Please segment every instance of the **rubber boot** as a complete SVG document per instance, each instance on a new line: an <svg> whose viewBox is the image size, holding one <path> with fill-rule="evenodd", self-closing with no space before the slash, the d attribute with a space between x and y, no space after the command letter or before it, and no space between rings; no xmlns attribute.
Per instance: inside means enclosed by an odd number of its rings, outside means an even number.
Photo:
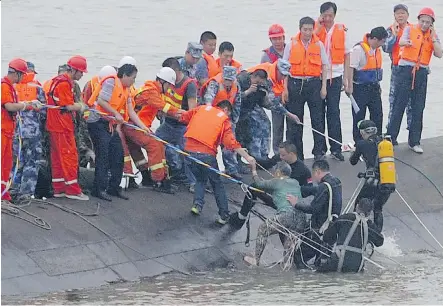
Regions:
<svg viewBox="0 0 443 306"><path fill-rule="evenodd" d="M382 211L374 211L374 224L379 232L381 233L383 228L383 215Z"/></svg>
<svg viewBox="0 0 443 306"><path fill-rule="evenodd" d="M142 186L149 187L150 187L154 186L155 182L153 181L149 170L143 170L142 172L141 170L142 178L142 183L141 181Z"/></svg>
<svg viewBox="0 0 443 306"><path fill-rule="evenodd" d="M128 189L138 189L139 187L140 186L136 183L135 178L129 178L128 187Z"/></svg>

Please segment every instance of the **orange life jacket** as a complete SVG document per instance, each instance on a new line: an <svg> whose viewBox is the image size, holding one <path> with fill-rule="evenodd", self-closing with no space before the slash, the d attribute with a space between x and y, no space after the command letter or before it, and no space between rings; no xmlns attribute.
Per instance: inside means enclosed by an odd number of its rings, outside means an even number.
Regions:
<svg viewBox="0 0 443 306"><path fill-rule="evenodd" d="M392 64L396 66L397 66L400 58L400 50L399 41L401 38L403 34L404 30L404 28L399 28L399 29L396 40L392 48L391 55ZM394 28L392 24L390 27L392 32L394 33ZM405 26L409 26L409 24Z"/></svg>
<svg viewBox="0 0 443 306"><path fill-rule="evenodd" d="M208 64L208 77L210 78L214 77L220 73L222 72L222 68L220 65L220 59L218 59L214 61L216 65L211 65L211 67L210 68ZM232 58L230 65L228 65L237 68L237 72L240 72L240 69L242 65L237 61L233 59Z"/></svg>
<svg viewBox="0 0 443 306"><path fill-rule="evenodd" d="M74 131L74 120L72 112L64 112L62 113L60 109L48 109L47 111L46 130L54 132ZM69 90L72 95L74 100L74 96L73 89L74 87L72 79L65 73L56 76L49 81L49 89L47 89L46 97L47 99L47 105L52 106L58 106L59 98L54 96L54 92L57 86L61 83L66 82L69 84L70 88Z"/></svg>
<svg viewBox="0 0 443 306"><path fill-rule="evenodd" d="M331 60L332 64L344 64L345 56L345 37L347 29L344 24L337 24L337 23L333 25L333 30L330 45L326 45L327 32L325 28L326 27L322 27L317 35L321 42L322 41L326 48L330 49ZM318 26L317 21L315 26Z"/></svg>
<svg viewBox="0 0 443 306"><path fill-rule="evenodd" d="M164 96L164 101L178 108L187 110L189 108L183 108L182 106L184 96L185 96L188 85L193 82L196 83L194 79L188 77L181 85L180 87L171 86L171 88L169 88Z"/></svg>
<svg viewBox="0 0 443 306"><path fill-rule="evenodd" d="M317 36L313 35L307 50L304 46L300 38L300 33L291 39L292 46L288 61L290 62L291 66L290 72L291 76L308 77L320 77L322 72L321 48L317 43L319 40Z"/></svg>
<svg viewBox="0 0 443 306"><path fill-rule="evenodd" d="M15 84L14 87L16 91L18 100L20 102L29 102L37 100L38 94L37 88L42 86L40 84L37 80L34 80L35 74L36 73L27 73L23 78L20 83Z"/></svg>
<svg viewBox="0 0 443 306"><path fill-rule="evenodd" d="M213 106L215 106L220 102L224 100L229 100L232 106L235 102L235 98L238 92L237 82L236 84L235 80L232 85L231 90L228 92L224 86L223 83L222 73L219 73L218 75L212 78L211 78L201 87L200 92L200 96L203 98L207 88L209 84L212 80L216 81L219 85L219 88L217 93L212 103Z"/></svg>
<svg viewBox="0 0 443 306"><path fill-rule="evenodd" d="M369 45L367 40L367 36L365 35L362 41L359 43L365 52L367 61L365 66L359 70L354 70L354 82L361 84L367 83L371 83L380 82L382 79L383 74L382 63L382 55L379 47L375 50L375 54L369 54L371 49Z"/></svg>
<svg viewBox="0 0 443 306"><path fill-rule="evenodd" d="M401 47L400 52L400 58L417 64L422 65L428 66L432 57L434 49L430 32L430 29L425 33L416 25L410 25L410 35L409 35L412 45L410 46L405 46Z"/></svg>
<svg viewBox="0 0 443 306"><path fill-rule="evenodd" d="M89 105L94 105L97 100L104 82L109 79L114 79L114 86L112 94L110 99L108 102L111 107L122 115L123 119L127 121L129 117L127 106L127 102L129 97L129 88L124 87L120 80L116 75L112 75L104 78L99 82L87 103ZM98 111L104 113L109 113L103 108L98 103L95 107Z"/></svg>
<svg viewBox="0 0 443 306"><path fill-rule="evenodd" d="M247 69L247 71L251 73L261 69L266 71L268 75L268 79L270 79L273 85L273 91L275 96L277 97L281 96L284 90L284 79L278 80L277 77L277 62L273 62L275 63L266 63L260 64L251 68Z"/></svg>
<svg viewBox="0 0 443 306"><path fill-rule="evenodd" d="M211 74L218 71L219 68L216 59L211 55L209 55L205 53L203 53L203 57L207 63L208 71L208 78L212 78ZM215 75L218 73L215 73L214 77Z"/></svg>
<svg viewBox="0 0 443 306"><path fill-rule="evenodd" d="M230 119L220 108L207 105L203 105L198 107L198 108L188 124L186 132L184 136L186 138L191 138L199 142L216 151L222 137L222 132L223 132L225 123Z"/></svg>
<svg viewBox="0 0 443 306"><path fill-rule="evenodd" d="M2 104L1 111L1 132L11 137L14 135L15 125L15 112L9 112ZM15 90L12 83L11 82L7 77L2 77L1 81L2 84L6 84L11 93L13 101L6 101L9 102L16 103L18 102L18 98Z"/></svg>
<svg viewBox="0 0 443 306"><path fill-rule="evenodd" d="M134 108L137 114L140 119L147 127L151 127L152 123L157 115L158 109L148 104L146 104L144 100L143 103L137 103L137 96L143 92L147 90L155 90L159 96L163 99L159 86L157 85L155 81L146 81L142 87L138 89L133 97L135 104Z"/></svg>

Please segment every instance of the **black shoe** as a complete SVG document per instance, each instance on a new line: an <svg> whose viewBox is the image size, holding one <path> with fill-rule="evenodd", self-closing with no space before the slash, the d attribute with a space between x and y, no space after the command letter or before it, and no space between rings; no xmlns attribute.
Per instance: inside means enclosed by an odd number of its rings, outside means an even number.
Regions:
<svg viewBox="0 0 443 306"><path fill-rule="evenodd" d="M139 187L140 186L136 183L135 178L129 178L128 187L128 189L138 189Z"/></svg>
<svg viewBox="0 0 443 306"><path fill-rule="evenodd" d="M392 140L392 144L393 146L397 146L398 145L398 141L396 140Z"/></svg>
<svg viewBox="0 0 443 306"><path fill-rule="evenodd" d="M170 180L166 179L160 182L156 182L154 185L154 190L159 192L171 194L175 194L175 190Z"/></svg>
<svg viewBox="0 0 443 306"><path fill-rule="evenodd" d="M124 200L129 200L129 197L125 196L121 191L122 190L117 190L113 189L111 190L107 190L107 194Z"/></svg>
<svg viewBox="0 0 443 306"><path fill-rule="evenodd" d="M151 174L149 170L143 170L145 171L141 171L142 177L142 183L141 181L142 186L148 187L152 187L155 183L152 179Z"/></svg>
<svg viewBox="0 0 443 306"><path fill-rule="evenodd" d="M98 192L92 192L91 195L97 198L111 202L112 200L112 199L106 192L102 191Z"/></svg>
<svg viewBox="0 0 443 306"><path fill-rule="evenodd" d="M319 154L314 156L314 161L323 160L325 159L325 155L323 154Z"/></svg>
<svg viewBox="0 0 443 306"><path fill-rule="evenodd" d="M343 162L345 159L342 153L340 152L331 152L331 156L336 159Z"/></svg>
<svg viewBox="0 0 443 306"><path fill-rule="evenodd" d="M246 220L243 220L239 218L238 212L233 212L235 213L231 213L229 217L229 225L233 228L237 230L240 230L243 226Z"/></svg>

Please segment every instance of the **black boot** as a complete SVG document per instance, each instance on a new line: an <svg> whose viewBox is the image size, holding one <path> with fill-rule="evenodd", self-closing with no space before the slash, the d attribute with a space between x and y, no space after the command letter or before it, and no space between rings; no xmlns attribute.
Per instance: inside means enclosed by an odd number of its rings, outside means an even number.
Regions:
<svg viewBox="0 0 443 306"><path fill-rule="evenodd" d="M108 195L114 196L121 199L125 200L129 200L129 197L126 196L122 193L121 188L117 188L119 189L108 189L107 192Z"/></svg>
<svg viewBox="0 0 443 306"><path fill-rule="evenodd" d="M233 228L237 230L240 230L243 226L246 220L247 219L240 219L239 217L239 213L237 212L233 212L235 213L231 213L229 217L229 225Z"/></svg>
<svg viewBox="0 0 443 306"><path fill-rule="evenodd" d="M164 179L164 180L160 182L156 182L154 185L154 190L160 192L171 194L175 194L175 190L172 185L170 180L168 179Z"/></svg>
<svg viewBox="0 0 443 306"><path fill-rule="evenodd" d="M109 195L104 191L94 191L90 194L93 196L97 198L111 202L112 200L111 196Z"/></svg>
<svg viewBox="0 0 443 306"><path fill-rule="evenodd" d="M139 187L140 186L136 183L135 178L131 178L133 177L129 178L128 187L128 189L138 189Z"/></svg>
<svg viewBox="0 0 443 306"><path fill-rule="evenodd" d="M379 232L381 233L383 228L383 215L382 211L374 211L374 224Z"/></svg>
<svg viewBox="0 0 443 306"><path fill-rule="evenodd" d="M141 181L142 186L149 187L150 187L154 186L155 182L152 179L151 174L149 170L143 170L142 172L141 170L142 178L142 183Z"/></svg>

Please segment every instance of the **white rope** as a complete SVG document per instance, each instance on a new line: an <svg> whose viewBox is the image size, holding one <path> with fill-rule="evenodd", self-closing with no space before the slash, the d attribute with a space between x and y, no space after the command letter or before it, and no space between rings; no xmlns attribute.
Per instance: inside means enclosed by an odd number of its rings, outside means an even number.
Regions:
<svg viewBox="0 0 443 306"><path fill-rule="evenodd" d="M399 192L397 189L396 192L399 196L401 199L412 213L415 217L420 223L428 233L443 250L443 246L431 232L418 216L404 198Z"/></svg>

